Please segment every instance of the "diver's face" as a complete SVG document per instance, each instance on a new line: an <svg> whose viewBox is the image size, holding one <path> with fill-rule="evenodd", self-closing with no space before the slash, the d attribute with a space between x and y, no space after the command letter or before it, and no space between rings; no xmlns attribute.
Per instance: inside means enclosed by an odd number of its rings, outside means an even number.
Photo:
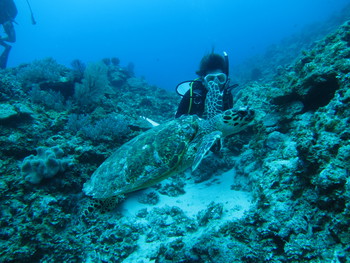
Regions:
<svg viewBox="0 0 350 263"><path fill-rule="evenodd" d="M209 72L203 79L203 82L205 86L209 91L210 89L210 87L214 85L216 86L216 85L220 87L221 90L226 83L227 81L227 75L225 74L220 70L216 70L216 71Z"/></svg>

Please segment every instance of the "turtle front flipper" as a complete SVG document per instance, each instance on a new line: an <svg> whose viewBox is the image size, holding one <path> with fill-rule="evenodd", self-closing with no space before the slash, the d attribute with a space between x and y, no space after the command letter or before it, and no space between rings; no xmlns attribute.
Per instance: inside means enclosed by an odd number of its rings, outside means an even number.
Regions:
<svg viewBox="0 0 350 263"><path fill-rule="evenodd" d="M222 133L219 131L214 131L204 136L202 142L199 147L195 156L192 166L192 171L195 171L198 166L205 155L207 153L217 140L221 138Z"/></svg>

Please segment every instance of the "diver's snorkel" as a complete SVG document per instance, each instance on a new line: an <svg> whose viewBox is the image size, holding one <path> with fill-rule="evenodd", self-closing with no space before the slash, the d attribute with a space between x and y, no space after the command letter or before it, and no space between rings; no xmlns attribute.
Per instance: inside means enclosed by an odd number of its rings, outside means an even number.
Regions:
<svg viewBox="0 0 350 263"><path fill-rule="evenodd" d="M227 77L227 80L225 84L223 85L222 90L223 90L228 86L229 86L230 79L229 78L229 60L227 52L224 51L223 53L224 61L224 68L223 73L225 73Z"/></svg>
<svg viewBox="0 0 350 263"><path fill-rule="evenodd" d="M225 85L224 86L224 90L225 88L230 92L235 88L240 85L238 84L236 84L230 85L229 70L229 60L228 55L224 50L223 54L225 66L224 64L224 72L227 76L227 81Z"/></svg>
<svg viewBox="0 0 350 263"><path fill-rule="evenodd" d="M224 72L227 76L228 79L229 75L229 61L228 54L224 51L223 53L225 66L223 74Z"/></svg>
<svg viewBox="0 0 350 263"><path fill-rule="evenodd" d="M28 0L25 1L27 2L31 15L31 19L32 25L35 25L36 23L36 21L33 14L31 6Z"/></svg>

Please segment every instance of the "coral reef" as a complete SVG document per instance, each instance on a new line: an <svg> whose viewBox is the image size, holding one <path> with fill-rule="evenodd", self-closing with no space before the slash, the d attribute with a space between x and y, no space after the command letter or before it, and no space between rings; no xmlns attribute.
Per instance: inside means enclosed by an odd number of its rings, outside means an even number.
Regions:
<svg viewBox="0 0 350 263"><path fill-rule="evenodd" d="M50 178L54 176L60 172L64 172L68 166L71 162L71 160L67 158L63 158L65 153L58 146L47 149L43 147L36 148L37 156L31 155L25 158L21 166L21 172L27 182L28 181L34 184L40 183L42 179L46 178Z"/></svg>
<svg viewBox="0 0 350 263"><path fill-rule="evenodd" d="M0 262L233 262L348 262L350 257L350 105L350 36L350 21L346 21L303 51L291 61L278 67L266 67L267 64L256 65L257 69L264 68L262 74L255 72L255 81L246 81L235 94L235 106L251 105L256 113L256 120L251 128L224 141L222 151L208 155L195 174L185 172L151 188L127 195L118 205L110 199L94 203L82 193L82 186L95 170L117 147L151 127L141 116L145 116L158 122L164 122L172 119L179 100L176 95L148 84L127 69L120 67L118 59L104 59L97 68L84 68L79 61L76 67L86 71L77 78L77 70L58 65L51 60L38 61L16 68L0 71L0 169L1 173L0 182ZM101 72L99 86L103 87L94 98L79 97L77 89L85 87L93 74L90 70ZM49 103L44 97L60 95L59 107ZM41 65L48 63L53 72L45 73ZM274 54L280 61L282 54ZM63 168L73 161L68 170Z"/></svg>

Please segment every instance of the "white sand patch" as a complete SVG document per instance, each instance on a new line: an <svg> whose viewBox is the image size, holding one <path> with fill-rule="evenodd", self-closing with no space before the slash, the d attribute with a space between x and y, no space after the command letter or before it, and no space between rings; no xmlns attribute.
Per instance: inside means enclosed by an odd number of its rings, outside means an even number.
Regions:
<svg viewBox="0 0 350 263"><path fill-rule="evenodd" d="M138 197L142 194L151 192L153 189L148 189L131 194L127 198L121 206L122 213L127 217L137 219L133 222L144 222L145 219L135 218L136 213L141 209L145 207L149 211L156 207L161 208L167 206L176 206L182 209L187 216L194 218L199 211L206 209L211 202L219 203L223 203L223 214L220 220L215 220L205 226L199 227L197 231L186 235L182 237L182 241L189 244L196 240L205 233L217 228L229 220L233 220L241 218L245 212L250 208L251 202L251 196L249 192L231 190L231 185L233 184L234 170L231 170L219 176L216 176L210 180L197 184L189 180L184 188L186 193L177 197L171 197L160 194L160 201L155 205L142 204L138 202ZM138 249L122 262L125 263L150 263L155 261L150 259L151 255L155 255L163 243L164 246L164 240L157 240L153 242L146 242L145 236L140 236L138 243ZM179 237L168 237L166 243L176 240Z"/></svg>
<svg viewBox="0 0 350 263"><path fill-rule="evenodd" d="M147 208L148 211L156 207L161 208L165 206L176 206L182 209L188 217L195 217L199 211L206 209L211 202L222 203L224 207L222 219L233 219L242 217L245 211L249 209L251 204L251 196L249 192L231 190L231 185L233 184L234 170L226 172L219 176L216 176L210 180L200 183L195 183L191 181L187 182L184 188L185 194L175 197L171 197L163 195L159 195L161 200L155 205L142 204L138 202L139 195L153 191L152 188L143 190L135 193L129 194L126 199L121 205L121 209L124 216L135 216L140 209Z"/></svg>

